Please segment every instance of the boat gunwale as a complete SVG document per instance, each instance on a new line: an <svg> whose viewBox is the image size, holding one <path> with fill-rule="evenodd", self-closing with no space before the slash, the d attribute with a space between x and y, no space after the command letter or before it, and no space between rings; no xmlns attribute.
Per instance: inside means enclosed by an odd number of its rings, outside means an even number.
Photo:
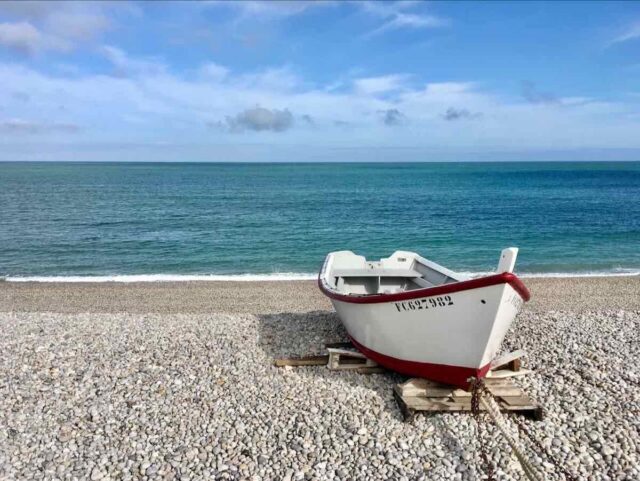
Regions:
<svg viewBox="0 0 640 481"><path fill-rule="evenodd" d="M327 297L344 302L358 304L370 304L409 300L413 299L453 293L501 284L508 284L517 292L524 302L530 301L531 296L530 291L516 275L510 272L505 272L473 279L397 293L387 294L341 294L330 288L326 283L324 278L326 265L328 259L327 257L318 277L318 285L320 289Z"/></svg>

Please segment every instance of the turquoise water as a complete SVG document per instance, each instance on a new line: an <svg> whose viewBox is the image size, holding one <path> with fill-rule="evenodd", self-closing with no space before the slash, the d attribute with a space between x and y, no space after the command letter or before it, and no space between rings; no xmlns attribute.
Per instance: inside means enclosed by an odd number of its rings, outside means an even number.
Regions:
<svg viewBox="0 0 640 481"><path fill-rule="evenodd" d="M518 273L545 273L640 272L640 163L600 163L260 164L110 163L0 163L0 276L11 278L30 276L105 276L161 274L237 274L316 273L328 251L348 249L375 259L399 249L412 250L457 271L484 272L495 268L501 248L519 246Z"/></svg>

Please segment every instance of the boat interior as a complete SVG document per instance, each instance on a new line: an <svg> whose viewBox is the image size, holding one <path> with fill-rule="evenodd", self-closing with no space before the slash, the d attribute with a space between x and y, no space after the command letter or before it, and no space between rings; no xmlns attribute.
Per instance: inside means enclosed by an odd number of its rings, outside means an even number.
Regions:
<svg viewBox="0 0 640 481"><path fill-rule="evenodd" d="M328 286L337 292L343 294L363 295L384 294L389 294L432 287L466 280L466 277L451 271L412 252L396 251L392 256L375 261L368 261L362 256L357 255L350 251L340 251L332 253L325 266L324 279Z"/></svg>

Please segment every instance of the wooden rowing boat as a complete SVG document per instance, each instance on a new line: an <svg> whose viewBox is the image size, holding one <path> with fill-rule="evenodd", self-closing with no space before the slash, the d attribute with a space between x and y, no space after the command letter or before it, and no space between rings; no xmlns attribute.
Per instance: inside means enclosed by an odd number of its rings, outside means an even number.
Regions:
<svg viewBox="0 0 640 481"><path fill-rule="evenodd" d="M319 275L318 284L323 293L328 296L355 346L369 358L381 365L401 373L467 388L469 377L481 378L486 375L512 322L522 306L531 297L528 289L513 272L518 252L518 248L503 249L496 273L482 277L470 278L447 269L412 252L396 251L392 256L376 261L370 261L350 251L339 251L328 254Z"/></svg>

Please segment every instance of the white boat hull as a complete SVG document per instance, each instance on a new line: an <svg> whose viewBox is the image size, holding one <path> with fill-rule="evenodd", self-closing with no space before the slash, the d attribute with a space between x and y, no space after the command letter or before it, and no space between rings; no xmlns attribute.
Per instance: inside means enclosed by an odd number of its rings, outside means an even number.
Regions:
<svg viewBox="0 0 640 481"><path fill-rule="evenodd" d="M371 359L388 368L411 376L422 377L467 388L469 377L483 377L488 371L510 326L523 303L530 296L515 274L506 273L430 288L391 294L360 296L342 295L332 290L320 274L319 284L322 291L328 296L355 346Z"/></svg>

